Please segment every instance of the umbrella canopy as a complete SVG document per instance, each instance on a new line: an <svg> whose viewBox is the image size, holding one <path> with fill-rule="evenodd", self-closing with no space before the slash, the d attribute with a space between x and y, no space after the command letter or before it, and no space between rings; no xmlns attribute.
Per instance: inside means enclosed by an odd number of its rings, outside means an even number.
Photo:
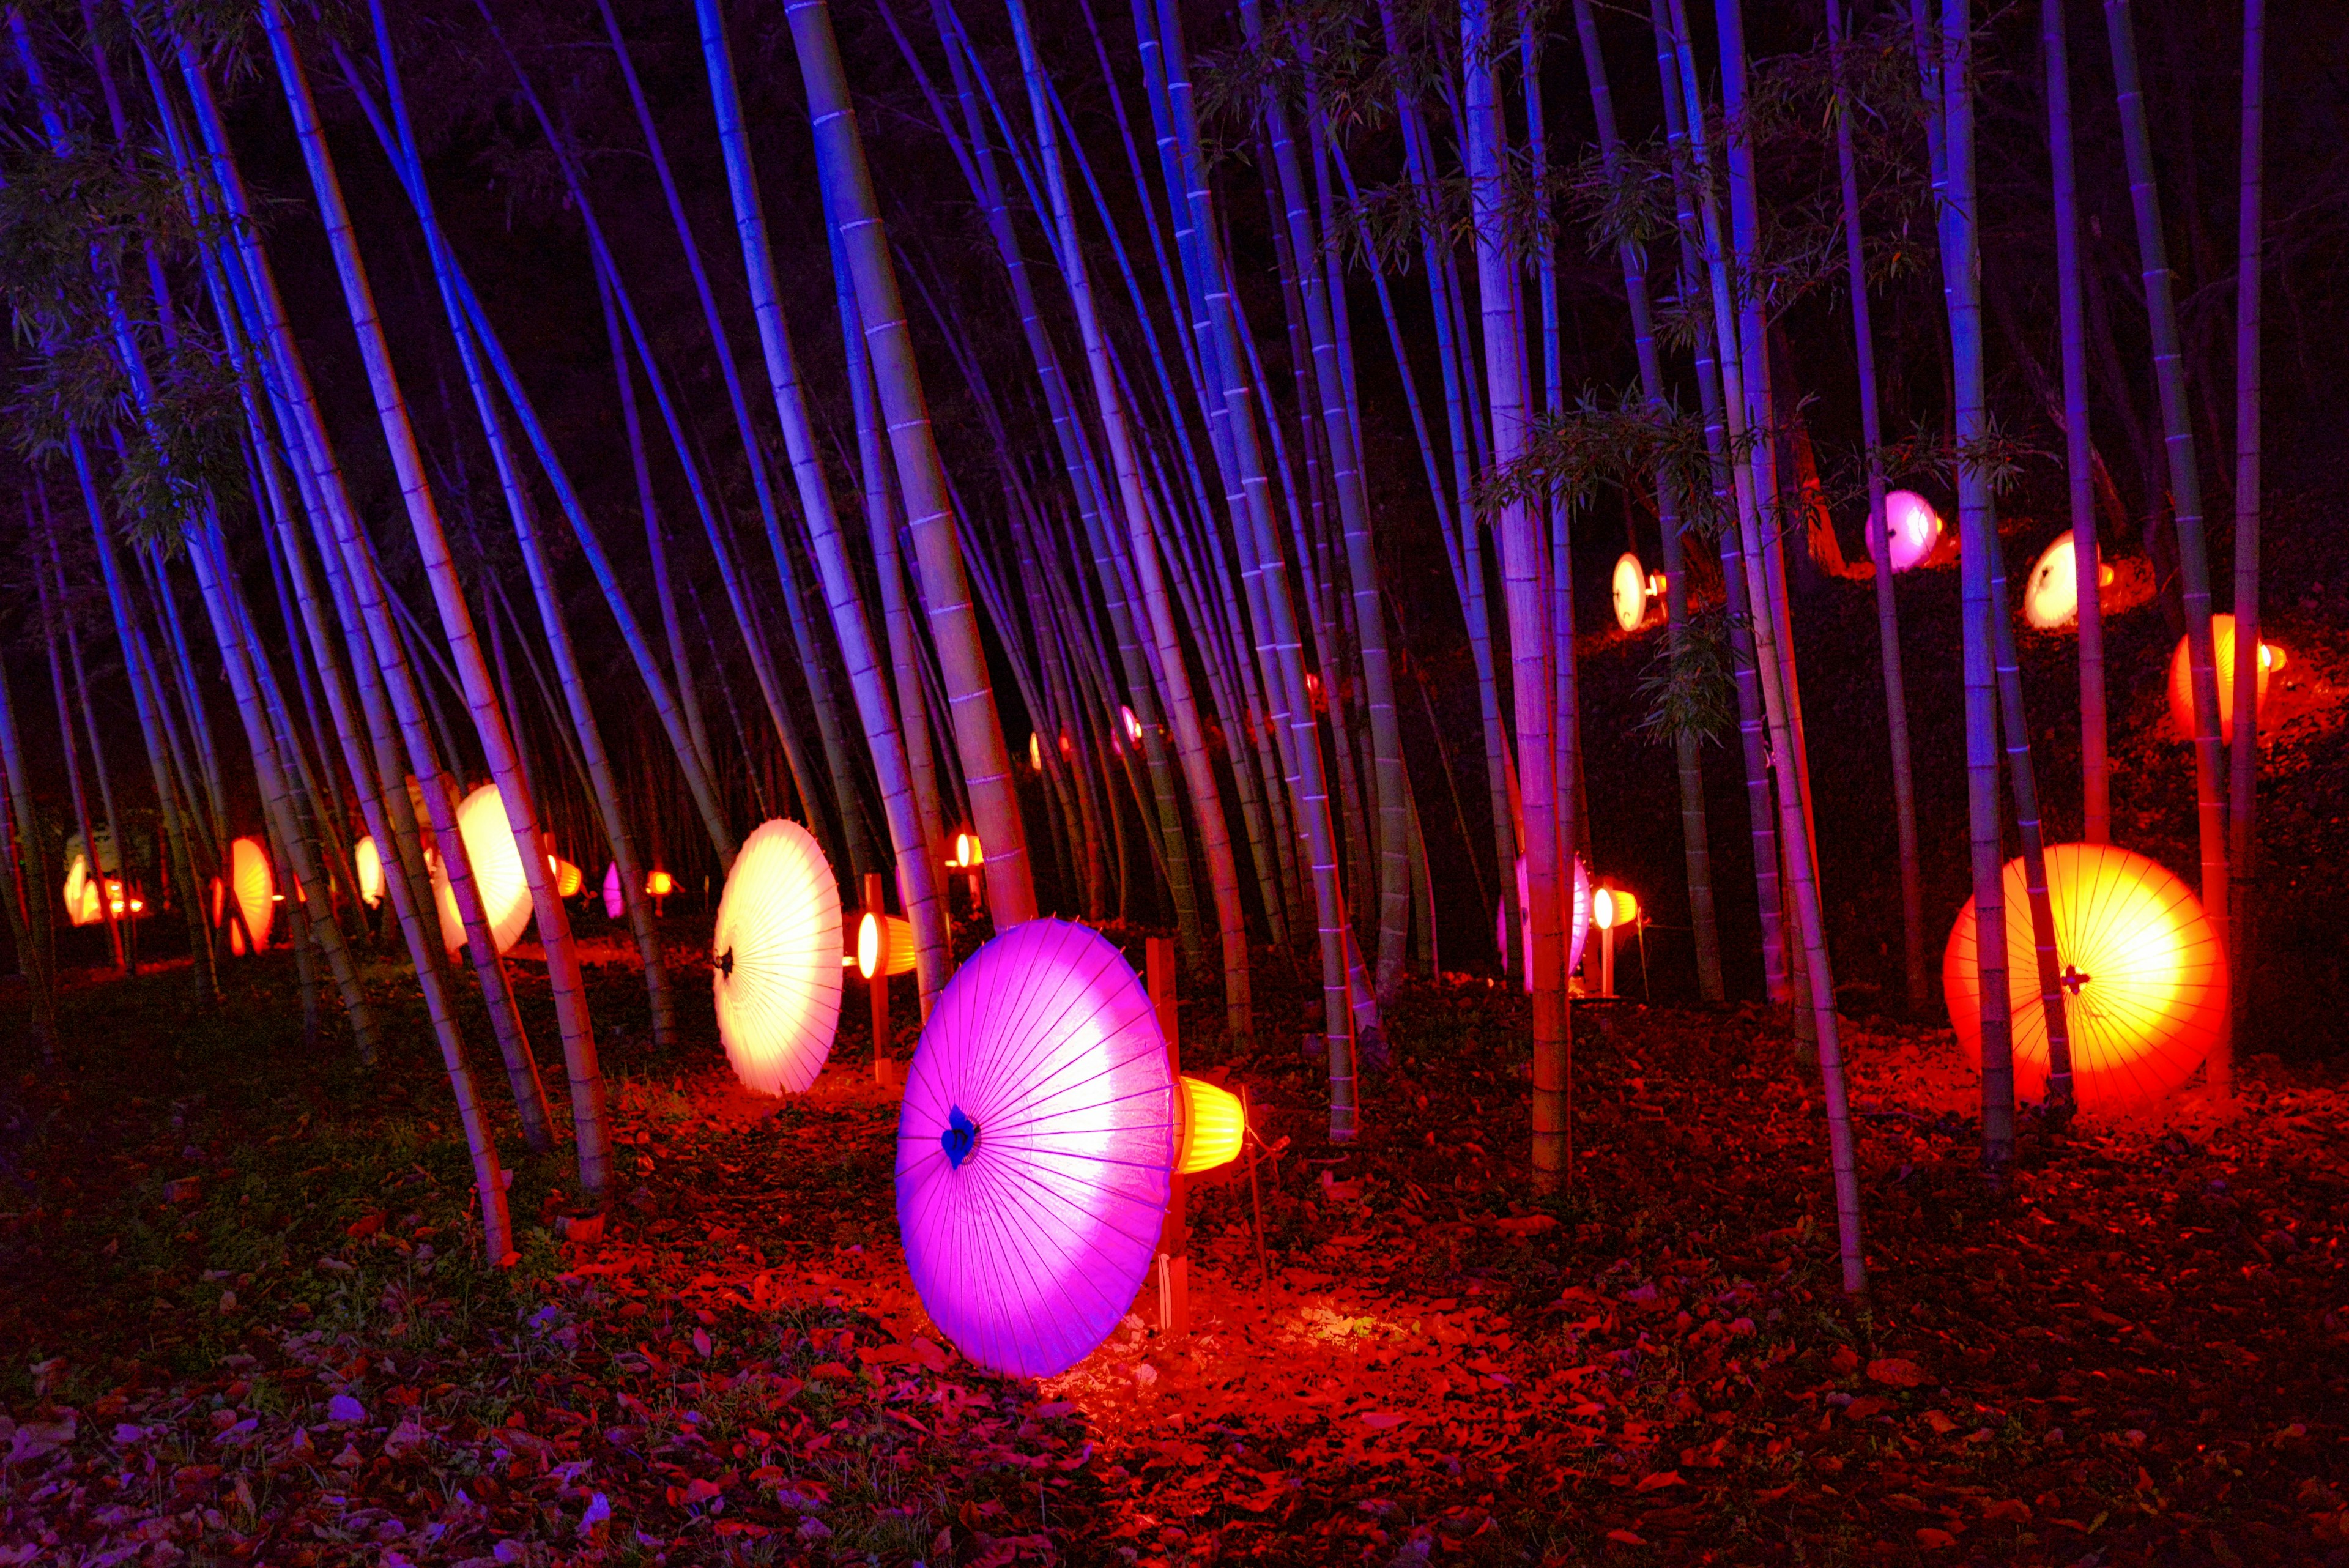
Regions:
<svg viewBox="0 0 2349 1568"><path fill-rule="evenodd" d="M1579 962L1590 925L1592 910L1591 888L1588 872L1578 854L1574 860L1572 896L1568 929L1563 934L1567 942L1565 973L1572 975ZM1528 873L1526 862L1521 856L1516 863L1523 950L1529 953L1532 944ZM1506 949L1506 904L1496 906L1496 948ZM1533 990L1530 965L1525 976L1526 992Z"/></svg>
<svg viewBox="0 0 2349 1568"><path fill-rule="evenodd" d="M268 856L257 840L241 836L231 843L229 883L245 929L250 931L254 950L266 949L274 915L274 884ZM219 877L212 880L212 919L218 926L225 918L224 896ZM241 955L247 951L243 932L230 926L231 952Z"/></svg>
<svg viewBox="0 0 2349 1568"><path fill-rule="evenodd" d="M358 840L354 849L354 866L361 898L370 909L378 906L385 895L384 867L377 844L370 835Z"/></svg>
<svg viewBox="0 0 2349 1568"><path fill-rule="evenodd" d="M495 785L484 785L466 796L458 808L457 825L495 948L502 954L512 949L530 922L533 909L525 874L503 805ZM463 927L444 867L435 867L434 881L445 950L452 954L466 942Z"/></svg>
<svg viewBox="0 0 2349 1568"><path fill-rule="evenodd" d="M608 919L617 920L625 917L626 910L625 892L619 875L619 869L616 861L610 864L602 884L601 895Z"/></svg>
<svg viewBox="0 0 2349 1568"><path fill-rule="evenodd" d="M2226 1021L2229 980L2215 929L2196 898L2176 876L2145 857L2108 846L2066 844L2046 849L2048 888L2071 1044L2075 1097L2082 1109L2148 1103L2181 1086L2217 1041ZM2016 1095L2029 1099L2044 1095L2048 1070L2047 1023L2039 990L2023 861L2009 861L2002 876ZM1961 1049L1980 1064L1980 988L1974 904L1970 899L1956 921L1944 958L1945 999Z"/></svg>
<svg viewBox="0 0 2349 1568"><path fill-rule="evenodd" d="M924 1031L908 1075L898 1134L896 1204L909 1270L930 1317L977 1364L1005 1374L1047 1376L1067 1369L1097 1346L1128 1312L1154 1257L1175 1158L1178 1116L1165 1042L1149 997L1118 949L1087 928L1050 919L1026 922L986 944L954 975Z"/></svg>
<svg viewBox="0 0 2349 1568"><path fill-rule="evenodd" d="M770 1096L805 1091L820 1073L835 1036L842 990L842 923L837 885L832 869L813 837L797 823L778 819L764 823L743 842L722 893L712 940L713 981L718 1026L730 1063L745 1087Z"/></svg>

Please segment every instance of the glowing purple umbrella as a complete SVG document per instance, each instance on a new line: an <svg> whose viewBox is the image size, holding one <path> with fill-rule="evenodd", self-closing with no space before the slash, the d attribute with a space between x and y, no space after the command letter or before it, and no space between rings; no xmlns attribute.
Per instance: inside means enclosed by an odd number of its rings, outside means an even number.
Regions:
<svg viewBox="0 0 2349 1568"><path fill-rule="evenodd" d="M603 902L609 919L617 921L626 916L626 899L619 876L619 869L615 860L609 867L601 889Z"/></svg>
<svg viewBox="0 0 2349 1568"><path fill-rule="evenodd" d="M898 1217L910 1272L931 1318L974 1363L1002 1373L1050 1376L1075 1364L1103 1340L1130 1309L1154 1257L1176 1158L1177 1113L1166 1045L1149 997L1118 949L1086 927L1039 919L986 943L953 977L924 1031L909 1072L900 1118L896 1175Z"/></svg>
<svg viewBox="0 0 2349 1568"><path fill-rule="evenodd" d="M1565 939L1567 943L1565 972L1570 976L1578 966L1589 928L1592 910L1591 889L1588 872L1578 854L1573 862L1572 900ZM1530 952L1532 942L1528 876L1526 860L1521 856L1516 862L1523 951ZM1496 906L1496 947L1506 949L1506 903ZM1533 978L1529 965L1525 977L1526 989L1531 992Z"/></svg>

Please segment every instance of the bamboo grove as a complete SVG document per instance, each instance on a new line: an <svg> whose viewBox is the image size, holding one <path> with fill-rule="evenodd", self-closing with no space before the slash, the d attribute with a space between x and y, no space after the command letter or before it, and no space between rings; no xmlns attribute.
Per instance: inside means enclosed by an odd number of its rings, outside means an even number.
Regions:
<svg viewBox="0 0 2349 1568"><path fill-rule="evenodd" d="M512 1251L473 991L521 1128L533 1148L573 1143L591 1199L615 1179L576 921L554 854L600 872L662 1039L688 992L654 887L715 888L756 822L804 820L850 885L889 876L912 925L924 1008L946 983L959 921L1117 918L1171 929L1235 1037L1260 1027L1256 988L1268 974L1319 984L1330 1137L1353 1138L1386 1058L1381 1007L1409 971L1481 964L1531 992L1532 1163L1540 1182L1571 1179L1573 1013L1567 969L1576 865L1593 843L1578 691L1576 530L1620 509L1655 543L1665 614L1649 786L1677 791L1688 940L1708 1002L1733 1000L1721 930L1731 909L1758 925L1762 999L1785 1011L1815 1063L1828 1125L1845 1283L1865 1286L1830 930L1790 585L1834 560L1829 500L1863 511L1879 630L1908 1006L1930 1006L1908 690L1961 680L1971 891L1982 934L1984 1158L1992 1177L2013 1156L2005 971L2033 963L2052 1027L2054 1109L2066 1096L2064 992L2048 912L2042 798L2076 792L2090 842L2112 832L2096 531L2117 522L2092 431L2110 386L2150 381L2149 487L2189 649L2200 890L2237 962L2251 942L2256 853L2255 659L2235 659L2232 733L2221 733L2205 481L2210 353L2182 340L2130 0L1998 18L2000 109L2041 114L2061 349L2028 366L2062 450L2078 570L2080 780L2034 766L1997 524L2022 444L1991 406L2018 338L1987 319L1978 108L1992 19L1969 0L1828 0L1795 52L1757 58L1742 0L698 0L672 16L514 1L49 0L9 7L4 89L10 108L1 210L12 339L7 909L46 1053L98 1048L56 1038L54 928L68 838L99 886L113 963L178 950L201 1006L251 932L200 891L251 835L275 867L307 1024L367 1059L406 1044L385 1037L367 977L386 960L413 971L473 1156L491 1255ZM2261 0L2244 0L2231 596L2243 646L2258 647ZM1955 494L1962 667L1904 665L1887 523L1888 492L1921 475ZM509 965L491 938L456 808L485 781L502 805L528 884L557 1042L527 1037ZM2085 258L2075 111L2118 135L2147 362L2091 367L2111 303ZM1800 301L1827 296L1847 314L1858 422L1847 472L1822 475L1783 322ZM1880 319L1903 278L1937 276L1947 408L1922 413L1879 366ZM2005 951L2002 877L2009 832L2027 864L2036 951ZM1413 639L1437 622L1465 642L1442 723ZM1716 879L1711 845L1750 842L1751 887ZM1495 924L1437 930L1459 882ZM556 328L513 303L543 285L572 303ZM1708 816L1704 778L1743 784L1744 810ZM875 158L916 144L934 159L917 178ZM381 846L378 915L353 844ZM435 866L466 939L440 940Z"/></svg>

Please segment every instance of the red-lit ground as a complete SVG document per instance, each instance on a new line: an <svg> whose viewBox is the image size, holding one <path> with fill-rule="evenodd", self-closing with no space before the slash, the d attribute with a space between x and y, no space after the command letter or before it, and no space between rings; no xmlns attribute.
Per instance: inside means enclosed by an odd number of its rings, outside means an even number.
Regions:
<svg viewBox="0 0 2349 1568"><path fill-rule="evenodd" d="M1520 1003L1482 985L1414 992L1392 1019L1400 1065L1368 1102L1369 1134L1343 1154L1316 1133L1317 1075L1287 1047L1238 1055L1195 1038L1185 1063L1250 1081L1281 1158L1261 1169L1275 1278L1261 1282L1242 1183L1201 1189L1192 1335L1158 1337L1146 1291L1126 1329L1070 1375L1038 1385L982 1376L929 1331L896 1251L890 1180L895 1108L848 1060L781 1113L733 1089L704 1033L667 1056L607 1027L623 1174L602 1240L565 1245L539 1223L565 1207L564 1160L522 1158L513 1193L524 1262L499 1277L475 1262L465 1163L434 1067L414 1038L375 1075L305 1056L286 1032L289 976L272 971L222 1025L180 1020L179 978L77 992L80 1028L66 1069L9 1077L0 1106L1 1562L2349 1562L2341 1492L2349 1349L2338 1223L2349 1097L2255 1062L2235 1119L2185 1102L2168 1124L2083 1127L2060 1145L2032 1130L2012 1197L1985 1197L1946 1033L1855 1037L1873 1309L1839 1299L1818 1096L1777 1026L1755 1013L1579 1012L1580 1180L1554 1206L1526 1204ZM601 970L602 1016L628 1016L628 974ZM198 1195L173 1206L163 1182L194 1175Z"/></svg>

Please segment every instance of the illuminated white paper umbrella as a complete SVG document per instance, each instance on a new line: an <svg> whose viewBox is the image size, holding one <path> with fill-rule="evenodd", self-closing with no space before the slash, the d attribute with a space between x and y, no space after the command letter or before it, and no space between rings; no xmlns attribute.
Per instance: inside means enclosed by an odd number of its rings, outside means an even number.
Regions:
<svg viewBox="0 0 2349 1568"><path fill-rule="evenodd" d="M457 823L492 941L499 953L509 951L529 924L533 909L525 874L503 805L495 785L484 785L466 796L458 808ZM453 955L465 942L465 933L445 868L435 867L433 878L445 950Z"/></svg>
<svg viewBox="0 0 2349 1568"><path fill-rule="evenodd" d="M2076 545L2072 531L2066 530L2046 547L2034 565L2027 579L2024 593L2024 618L2035 629L2052 630L2076 624L2078 617ZM2102 561L2099 550L2098 587L2110 587L2116 576L2114 568Z"/></svg>
<svg viewBox="0 0 2349 1568"><path fill-rule="evenodd" d="M1661 574L1649 574L1636 555L1628 553L1619 557L1611 574L1610 595L1613 612L1619 628L1626 633L1638 631L1649 615L1651 606L1662 596L1665 582Z"/></svg>
<svg viewBox="0 0 2349 1568"><path fill-rule="evenodd" d="M721 896L712 940L713 981L718 1026L730 1063L745 1087L768 1096L803 1092L815 1081L836 1034L842 987L842 919L835 876L813 837L798 823L779 819L764 823L743 842Z"/></svg>
<svg viewBox="0 0 2349 1568"><path fill-rule="evenodd" d="M1578 967L1588 932L1592 910L1592 894L1588 872L1578 855L1575 857L1571 907L1567 940L1566 974L1572 974ZM1516 863L1520 910L1522 951L1530 952L1532 942L1529 887L1526 861L1521 856ZM1496 947L1505 947L1506 905L1496 908ZM1524 983L1528 993L1533 989L1531 969L1527 966Z"/></svg>
<svg viewBox="0 0 2349 1568"><path fill-rule="evenodd" d="M1119 950L1090 929L1050 919L1029 921L984 945L952 978L924 1031L908 1075L897 1137L896 1204L909 1271L930 1317L974 1363L1000 1373L1045 1376L1069 1368L1100 1344L1127 1313L1154 1258L1178 1150L1179 1115L1165 1041L1148 995Z"/></svg>

